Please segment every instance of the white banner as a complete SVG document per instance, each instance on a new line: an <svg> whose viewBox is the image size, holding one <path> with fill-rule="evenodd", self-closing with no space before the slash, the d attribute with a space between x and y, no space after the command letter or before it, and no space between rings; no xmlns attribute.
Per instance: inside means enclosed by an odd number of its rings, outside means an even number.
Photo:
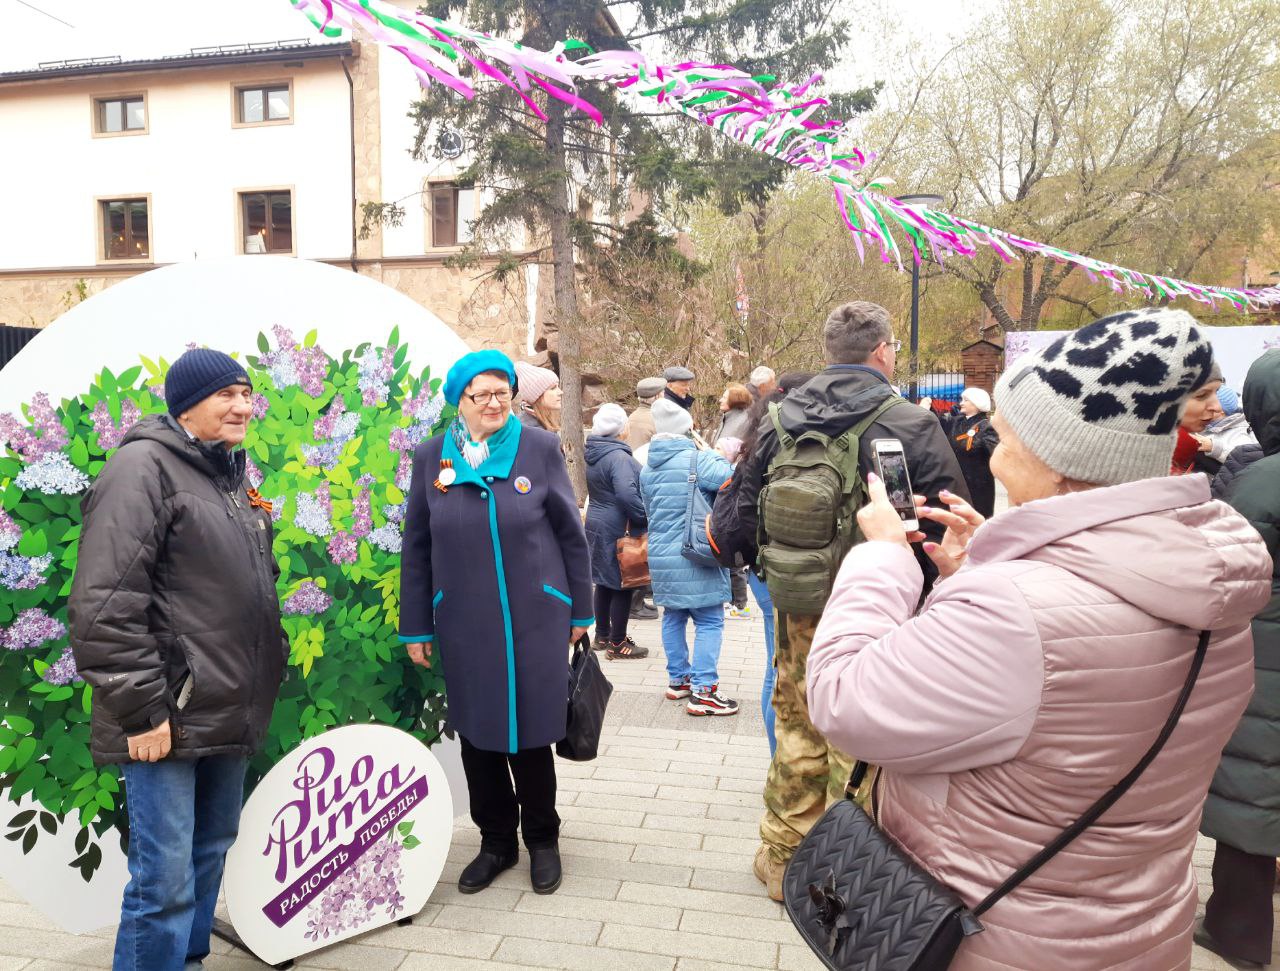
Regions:
<svg viewBox="0 0 1280 971"><path fill-rule="evenodd" d="M1280 347L1280 325L1254 325L1235 327L1200 326L1208 336L1213 348L1214 356L1223 372L1225 384L1237 392L1241 391L1248 368L1265 350ZM1005 368L1025 354L1041 350L1067 332L1059 330L1041 330L1037 331L1010 331L1005 336Z"/></svg>
<svg viewBox="0 0 1280 971"><path fill-rule="evenodd" d="M276 965L297 956L417 914L426 903L443 870L452 836L453 816L450 788L443 769L430 750L407 733L383 725L352 725L309 739L279 762L254 790L242 813L239 836L228 854L224 886L230 918L246 946L265 962Z"/></svg>

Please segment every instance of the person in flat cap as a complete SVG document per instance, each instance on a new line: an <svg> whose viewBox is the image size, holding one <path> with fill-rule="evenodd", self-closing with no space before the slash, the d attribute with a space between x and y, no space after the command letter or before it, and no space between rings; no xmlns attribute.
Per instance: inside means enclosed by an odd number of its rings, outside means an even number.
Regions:
<svg viewBox="0 0 1280 971"><path fill-rule="evenodd" d="M460 892L478 893L518 861L518 831L530 853L530 883L537 894L553 893L561 883L555 768L551 745L565 737L569 647L593 624L590 556L575 496L556 433L523 424L512 412L513 398L526 392L521 368L498 350L484 350L460 357L445 377L444 395L459 413L446 430L419 445L414 454L401 558L400 636L413 662L431 668L438 656L447 691L450 723L460 736L472 818L482 834L479 852L459 877Z"/></svg>
<svg viewBox="0 0 1280 971"><path fill-rule="evenodd" d="M688 411L692 409L694 399L690 392L691 383L695 380L695 373L683 366L675 365L665 369L663 376L665 383L664 397Z"/></svg>
<svg viewBox="0 0 1280 971"><path fill-rule="evenodd" d="M237 836L247 760L265 737L289 651L281 625L272 542L271 508L246 481L243 444L252 415L252 385L244 366L225 353L202 347L187 351L170 366L163 383L169 413L146 416L131 428L84 496L78 562L68 604L71 647L80 676L92 687L91 752L97 765L119 764L128 795L130 880L124 893L113 966L118 971L149 971L197 966L210 950L210 932L227 850Z"/></svg>
<svg viewBox="0 0 1280 971"><path fill-rule="evenodd" d="M630 414L627 429L622 439L635 451L648 443L655 433L651 409L652 404L666 389L666 380L661 377L647 377L640 380L636 386L638 405Z"/></svg>

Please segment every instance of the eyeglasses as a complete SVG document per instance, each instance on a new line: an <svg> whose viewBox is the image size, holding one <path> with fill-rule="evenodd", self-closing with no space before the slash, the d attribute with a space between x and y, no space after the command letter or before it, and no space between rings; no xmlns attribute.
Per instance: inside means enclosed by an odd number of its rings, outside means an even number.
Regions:
<svg viewBox="0 0 1280 971"><path fill-rule="evenodd" d="M899 338L887 341L883 342L886 346L890 346L895 353L902 351L902 342Z"/></svg>
<svg viewBox="0 0 1280 971"><path fill-rule="evenodd" d="M509 389L492 392L480 392L464 395L477 406L484 407L488 405L495 400L501 404L508 404L512 399L512 393Z"/></svg>

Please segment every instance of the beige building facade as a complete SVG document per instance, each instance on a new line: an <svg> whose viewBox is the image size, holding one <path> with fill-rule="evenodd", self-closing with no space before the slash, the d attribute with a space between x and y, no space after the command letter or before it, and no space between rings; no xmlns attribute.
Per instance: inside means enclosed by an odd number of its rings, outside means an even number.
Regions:
<svg viewBox="0 0 1280 971"><path fill-rule="evenodd" d="M81 300L119 281L167 264L207 257L275 253L328 262L371 277L404 292L449 324L473 347L499 347L521 357L532 353L548 289L531 266L501 282L490 279L484 266L456 270L444 264L469 238L468 223L487 203L484 195L458 183L457 174L466 163L466 145L443 143L427 162L411 158L415 126L407 114L420 89L407 63L369 43L283 43L203 50L142 61L110 59L49 64L30 70L0 73L0 143L19 149L0 153L0 178L12 188L7 233L0 233L0 324L44 327ZM405 211L397 226L376 226L361 239L363 203L395 200Z"/></svg>

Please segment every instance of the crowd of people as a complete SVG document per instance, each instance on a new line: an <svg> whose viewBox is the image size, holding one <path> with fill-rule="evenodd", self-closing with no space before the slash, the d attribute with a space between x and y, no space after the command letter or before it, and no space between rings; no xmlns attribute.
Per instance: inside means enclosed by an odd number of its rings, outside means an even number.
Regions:
<svg viewBox="0 0 1280 971"><path fill-rule="evenodd" d="M402 551L400 635L412 663L441 666L482 846L458 879L462 893L482 892L528 848L532 889L552 894L562 882L553 744L564 735L569 647L585 636L612 662L648 657L628 629L638 612L660 611L668 697L694 717L738 714L717 673L726 617L744 614L750 589L765 627L761 706L770 754L753 873L778 901L786 868L806 835L832 803L851 794L908 856L972 907L1140 764L1188 683L1191 693L1162 749L1109 811L982 918L986 930L964 940L953 968L1189 968L1192 937L1242 967L1270 961L1280 817L1273 739L1280 728L1280 579L1280 349L1256 360L1239 397L1224 384L1205 333L1186 312L1164 308L1119 313L1072 332L1010 366L993 391L969 387L954 406L907 400L893 383L900 346L885 308L859 301L836 307L822 326L823 368L779 375L763 364L721 391L716 420L696 430L697 374L680 364L638 382L631 411L614 402L595 408L586 442L586 510L575 495L561 450L560 389L556 374L489 349L465 355L450 368L442 391L458 416L415 451ZM117 968L179 968L208 954L208 930L246 756L261 738L285 662L274 590L231 569L193 584L191 573L248 535L266 537L261 576L270 575L270 512L242 480L251 382L231 357L202 349L179 358L165 381L170 414L140 422L89 490L70 614L79 671L94 688L94 758L124 764L130 792L130 874L116 956ZM191 650L227 665L227 710L184 719L181 740L169 728ZM902 443L915 517L891 503L876 456L891 441ZM1198 830L1217 840L1212 893L1200 924L1191 855ZM619 541L647 537L648 589L620 570ZM263 600L267 610L206 617L211 582L234 604ZM183 652L171 647L194 613L205 632ZM855 761L873 768L850 794ZM997 514L997 481L1009 506Z"/></svg>

